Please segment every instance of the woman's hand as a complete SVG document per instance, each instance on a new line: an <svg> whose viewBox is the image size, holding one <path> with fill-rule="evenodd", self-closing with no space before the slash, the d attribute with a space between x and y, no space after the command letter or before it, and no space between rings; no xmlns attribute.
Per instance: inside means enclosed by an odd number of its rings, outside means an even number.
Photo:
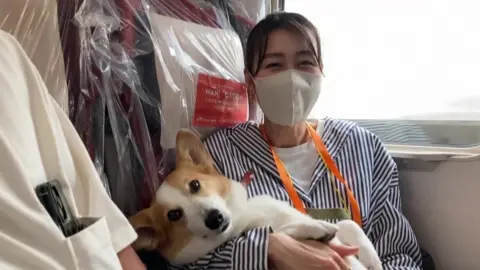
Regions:
<svg viewBox="0 0 480 270"><path fill-rule="evenodd" d="M289 270L294 269L311 270L315 269L332 270L346 270L350 269L349 265L342 258L346 256L354 255L358 252L358 248L345 246L331 245L324 244L318 241L310 240L298 241L284 234L274 233L270 235L268 251L269 263L269 268L277 270Z"/></svg>

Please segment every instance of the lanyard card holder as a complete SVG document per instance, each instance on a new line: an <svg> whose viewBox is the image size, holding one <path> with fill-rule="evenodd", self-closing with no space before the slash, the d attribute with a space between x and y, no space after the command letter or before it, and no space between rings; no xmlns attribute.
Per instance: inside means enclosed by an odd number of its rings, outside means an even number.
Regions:
<svg viewBox="0 0 480 270"><path fill-rule="evenodd" d="M337 220L339 221L347 219L351 219L351 216L347 210L343 208L318 209L314 208L306 208L306 211L309 216L317 220Z"/></svg>
<svg viewBox="0 0 480 270"><path fill-rule="evenodd" d="M65 237L69 237L73 235L82 230L84 226L82 225L74 215L66 199L61 186L58 180L53 180L37 186L35 189L36 195L55 223L61 230Z"/></svg>

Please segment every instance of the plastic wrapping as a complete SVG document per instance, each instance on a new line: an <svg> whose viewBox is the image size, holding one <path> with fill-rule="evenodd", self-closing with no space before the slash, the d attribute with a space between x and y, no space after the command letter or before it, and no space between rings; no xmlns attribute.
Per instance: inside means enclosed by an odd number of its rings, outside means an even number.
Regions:
<svg viewBox="0 0 480 270"><path fill-rule="evenodd" d="M0 0L0 29L13 35L23 47L26 53L38 70L51 94L61 106L66 110L68 97L66 76L62 54L61 43L59 33L59 27L57 17L57 2L54 0L17 0L13 1L5 0Z"/></svg>
<svg viewBox="0 0 480 270"><path fill-rule="evenodd" d="M267 0L37 0L20 0L14 1L0 0L0 28L16 36L42 75L51 94L69 115L92 158L99 174L114 201L127 216L148 205L156 189L166 175L174 166L173 147L177 130L187 127L203 137L217 128L226 127L255 117L255 106L250 106L251 98L244 83L243 65L243 50L249 30L271 8Z"/></svg>

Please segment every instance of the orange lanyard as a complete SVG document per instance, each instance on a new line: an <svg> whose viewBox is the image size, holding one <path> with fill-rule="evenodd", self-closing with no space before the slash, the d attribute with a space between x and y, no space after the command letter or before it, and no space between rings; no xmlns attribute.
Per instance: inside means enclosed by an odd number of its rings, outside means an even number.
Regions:
<svg viewBox="0 0 480 270"><path fill-rule="evenodd" d="M309 134L313 141L319 155L321 157L327 168L339 182L345 186L346 193L348 197L352 211L352 220L362 227L362 222L359 205L353 193L348 186L348 184L341 174L327 150L322 140L310 124L307 125ZM293 182L284 165L274 150L266 134L263 125L259 127L264 138L269 144L279 175L288 194L293 203L294 207L299 211L303 213L307 213L304 205L294 187ZM339 191L337 190L339 195L344 203L344 207L348 210L344 201Z"/></svg>

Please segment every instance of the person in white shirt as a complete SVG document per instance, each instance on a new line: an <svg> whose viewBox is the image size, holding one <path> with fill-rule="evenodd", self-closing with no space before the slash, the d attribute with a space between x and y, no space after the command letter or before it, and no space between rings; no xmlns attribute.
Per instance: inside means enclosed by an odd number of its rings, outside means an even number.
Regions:
<svg viewBox="0 0 480 270"><path fill-rule="evenodd" d="M0 220L0 269L17 269L42 270L69 269L106 270L123 269L136 270L145 268L130 245L138 237L128 221L108 196L83 144L66 114L49 94L39 73L15 38L0 29L0 205L2 213ZM95 218L95 222L72 236L66 237L53 221L35 193L35 189L38 185L52 180L58 180L69 204L77 216Z"/></svg>

